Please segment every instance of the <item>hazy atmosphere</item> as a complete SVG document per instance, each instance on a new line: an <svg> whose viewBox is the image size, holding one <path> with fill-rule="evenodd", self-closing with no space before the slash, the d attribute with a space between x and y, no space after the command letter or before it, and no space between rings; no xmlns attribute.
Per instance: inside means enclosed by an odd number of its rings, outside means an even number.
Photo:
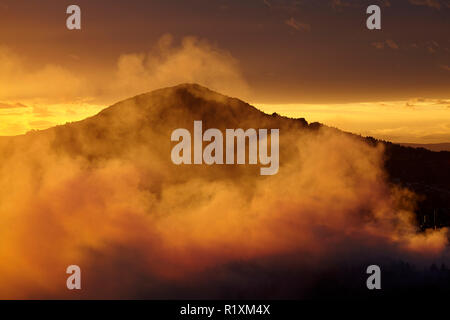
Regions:
<svg viewBox="0 0 450 320"><path fill-rule="evenodd" d="M158 88L186 82L195 82L250 102L265 111L317 121L349 131L397 142L432 143L450 142L450 77L449 0L358 1L354 0L304 1L271 0L219 1L194 0L190 1L77 1L82 9L83 28L76 32L68 31L65 25L67 1L14 1L0 0L0 59L0 135L13 135L85 118L122 99ZM382 30L372 31L365 28L365 8L375 2L382 8Z"/></svg>
<svg viewBox="0 0 450 320"><path fill-rule="evenodd" d="M450 295L450 0L230 0L148 1L89 0L65 1L0 0L0 299L290 299L388 297ZM375 4L381 13L381 29L368 28L366 8ZM368 279L367 266L375 268L373 285ZM68 277L67 266L79 268Z"/></svg>

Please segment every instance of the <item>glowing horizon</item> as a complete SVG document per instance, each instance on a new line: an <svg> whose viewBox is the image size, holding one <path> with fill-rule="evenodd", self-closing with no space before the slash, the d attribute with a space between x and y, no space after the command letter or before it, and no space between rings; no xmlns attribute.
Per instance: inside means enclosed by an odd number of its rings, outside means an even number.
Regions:
<svg viewBox="0 0 450 320"><path fill-rule="evenodd" d="M344 104L255 104L259 109L267 113L275 112L281 115L296 118L304 118L309 122L317 122L346 131L364 136L368 136L397 143L414 143L423 144L446 143L450 142L450 99L424 99L416 98L407 100L394 101L350 103Z"/></svg>
<svg viewBox="0 0 450 320"><path fill-rule="evenodd" d="M342 104L306 104L298 103L282 104L250 103L264 113L275 113L293 118L304 118L309 122L318 122L345 131L364 136L372 136L376 138L397 143L418 143L429 144L450 142L450 119L448 115L450 111L450 99L424 99L417 98L408 100L394 101L350 103ZM41 130L71 122L80 121L97 114L112 104L105 105L87 102L81 102L57 104L1 102L0 115L2 120L0 124L0 136L12 136L24 134L32 130Z"/></svg>

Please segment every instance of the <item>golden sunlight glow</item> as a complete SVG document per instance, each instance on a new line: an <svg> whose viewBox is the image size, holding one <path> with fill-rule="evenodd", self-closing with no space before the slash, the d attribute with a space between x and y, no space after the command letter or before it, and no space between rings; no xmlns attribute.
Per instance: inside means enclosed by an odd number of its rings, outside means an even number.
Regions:
<svg viewBox="0 0 450 320"><path fill-rule="evenodd" d="M309 122L318 122L347 131L365 136L369 136L394 142L413 143L440 143L450 141L450 99L422 99L418 98L405 101L394 101L366 103L336 104L256 104L259 109L267 113L275 112L281 115L298 118L304 118Z"/></svg>
<svg viewBox="0 0 450 320"><path fill-rule="evenodd" d="M94 115L101 111L105 106L84 103L46 104L21 104L3 103L4 105L15 106L14 108L0 108L0 136L11 136L23 134L31 130L40 130L67 123L81 120Z"/></svg>

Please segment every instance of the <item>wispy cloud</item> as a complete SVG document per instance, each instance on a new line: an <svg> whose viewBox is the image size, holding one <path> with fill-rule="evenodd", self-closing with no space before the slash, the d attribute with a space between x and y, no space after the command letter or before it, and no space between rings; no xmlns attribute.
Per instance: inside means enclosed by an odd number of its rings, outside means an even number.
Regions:
<svg viewBox="0 0 450 320"><path fill-rule="evenodd" d="M399 49L399 45L393 40L389 39L388 40L379 42L374 42L370 44L377 49L383 49L387 47L392 49L397 50Z"/></svg>
<svg viewBox="0 0 450 320"><path fill-rule="evenodd" d="M416 107L445 106L450 106L450 99L440 99L420 98L412 98L407 101L405 105L409 107Z"/></svg>
<svg viewBox="0 0 450 320"><path fill-rule="evenodd" d="M370 44L377 49L384 49L385 45L385 42L374 42Z"/></svg>
<svg viewBox="0 0 450 320"><path fill-rule="evenodd" d="M450 2L448 1L428 0L409 0L410 3L414 5L421 6L425 6L436 9L440 10L443 6L450 8Z"/></svg>
<svg viewBox="0 0 450 320"><path fill-rule="evenodd" d="M331 4L333 8L344 7L350 7L351 5L351 3L347 1L343 0L332 0Z"/></svg>
<svg viewBox="0 0 450 320"><path fill-rule="evenodd" d="M9 109L22 108L26 108L29 107L21 103L6 103L0 102L0 109Z"/></svg>
<svg viewBox="0 0 450 320"><path fill-rule="evenodd" d="M301 22L292 17L291 18L285 21L285 24L297 30L298 31L309 31L311 30L311 26L309 24Z"/></svg>
<svg viewBox="0 0 450 320"><path fill-rule="evenodd" d="M395 49L395 50L399 49L399 47L397 43L394 41L389 39L387 40L386 41L387 46L391 48L391 49Z"/></svg>
<svg viewBox="0 0 450 320"><path fill-rule="evenodd" d="M332 8L336 9L345 8L360 8L364 7L364 3L361 2L363 1L357 0L331 0L331 4ZM391 7L391 3L390 0L372 0L372 4L376 4L382 7Z"/></svg>

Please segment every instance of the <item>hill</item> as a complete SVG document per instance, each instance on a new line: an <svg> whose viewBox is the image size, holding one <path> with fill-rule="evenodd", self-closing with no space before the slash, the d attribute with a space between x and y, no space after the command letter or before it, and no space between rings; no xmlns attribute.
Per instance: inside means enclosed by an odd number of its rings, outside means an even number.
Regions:
<svg viewBox="0 0 450 320"><path fill-rule="evenodd" d="M44 139L51 142L52 148L57 152L87 159L93 164L96 160L121 157L137 145L144 145L149 152L168 156L173 145L169 138L171 132L177 128L192 129L193 120L202 120L205 128L213 127L223 130L227 128L278 128L283 132L294 132L299 135L309 132L314 132L322 128L331 131L336 130L317 123L308 123L304 118L292 119L275 114L269 115L261 112L252 106L236 98L231 98L195 84L184 84L177 86L158 90L137 96L118 103L104 110L97 115L86 120L32 133L25 136L7 139L15 142L9 146ZM441 225L450 225L450 152L434 152L421 148L415 148L378 140L370 137L364 138L350 134L355 139L360 139L371 146L382 145L384 149L384 167L391 182L400 184L424 196L419 203L418 218L421 222L425 215L433 214L435 210L442 211ZM222 176L230 175L232 171L225 167L214 171ZM287 148L282 147L283 157L287 158ZM195 175L202 168L194 168ZM165 167L170 171L174 168Z"/></svg>
<svg viewBox="0 0 450 320"><path fill-rule="evenodd" d="M290 298L322 296L323 291L342 297L342 292L332 291L344 287L347 295L359 297L363 287L354 273L375 261L391 272L383 278L387 288L405 287L395 272L405 264L427 266L440 262L448 264L448 244L447 229L441 227L448 225L450 153L410 148L347 133L305 120L265 114L241 100L224 96L194 83L154 91L122 101L85 120L19 136L0 139L0 230L2 246L0 250L0 272L3 276L0 298L70 298L72 293L65 288L64 271L68 265L79 264L84 272L82 298ZM192 131L194 120L201 120L204 128L231 129L280 129L280 167L277 175L261 176L257 165L174 165L170 156L172 148L171 133L180 127ZM429 275L412 270L406 284L419 287ZM445 266L437 271L442 276L449 277ZM436 286L449 288L441 281Z"/></svg>

